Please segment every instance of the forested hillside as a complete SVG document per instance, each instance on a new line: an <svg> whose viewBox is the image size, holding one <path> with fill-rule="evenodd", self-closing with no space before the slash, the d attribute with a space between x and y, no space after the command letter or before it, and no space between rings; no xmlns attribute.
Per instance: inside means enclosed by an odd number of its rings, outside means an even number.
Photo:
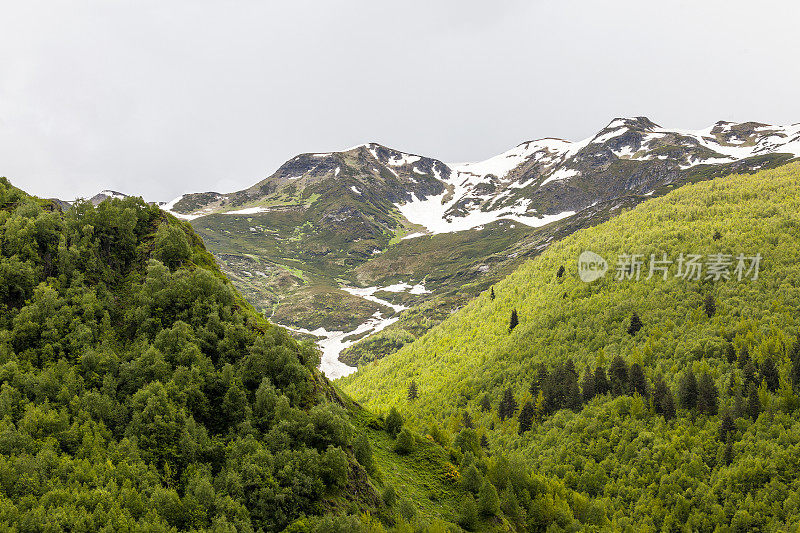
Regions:
<svg viewBox="0 0 800 533"><path fill-rule="evenodd" d="M544 527L571 514L574 493L556 479L530 473L524 464L499 454L488 457L475 434L466 433L452 443L443 432L427 439L410 430L397 412L376 416L336 391L317 369L319 354L311 345L299 344L282 328L271 325L234 291L190 227L137 197L65 206L31 197L0 178L0 511L0 529L11 531L286 531L295 533L454 532L462 528L507 531L515 509L501 508L497 491L509 487L527 496L520 505L540 510L536 524Z"/></svg>
<svg viewBox="0 0 800 533"><path fill-rule="evenodd" d="M571 492L569 507L551 507L549 516L565 529L575 526L574 520L633 531L779 531L795 531L800 520L800 341L800 166L794 163L774 170L719 178L682 188L646 203L595 228L583 230L557 243L414 343L340 381L344 390L373 410L396 408L417 428L436 436L479 439L489 454L518 452L518 458L538 474L560 479ZM524 495L512 487L499 496L503 509L521 508L518 513L506 512L518 529L541 527L532 507L518 506ZM587 249L607 259L610 270L598 280L587 284L578 277L578 256ZM703 268L700 274L688 266L693 255ZM631 261L631 254L641 254L641 273ZM648 271L653 261L664 270Z"/></svg>

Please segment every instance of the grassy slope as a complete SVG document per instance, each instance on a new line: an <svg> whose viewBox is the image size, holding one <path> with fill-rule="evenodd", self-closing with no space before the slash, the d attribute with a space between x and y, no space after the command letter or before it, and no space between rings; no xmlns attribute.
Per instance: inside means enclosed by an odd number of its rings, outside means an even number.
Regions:
<svg viewBox="0 0 800 533"><path fill-rule="evenodd" d="M370 409L384 409L396 404L419 428L431 418L456 430L462 409L474 412L476 424L487 427L493 449L521 449L539 471L564 478L572 489L586 489L587 464L602 464L603 481L593 493L606 499L608 518L659 528L674 518L662 511L669 505L680 507L679 519L690 520L746 521L735 509L741 508L761 516L760 526L769 530L798 513L800 497L795 456L800 449L800 428L793 418L797 399L788 390L786 349L798 333L800 298L800 188L800 165L793 164L752 175L726 177L688 186L642 205L598 227L579 232L558 243L496 286L496 301L484 294L413 344L341 381L338 385ZM620 354L630 362L641 362L650 381L661 373L675 391L679 374L691 365L698 374L708 370L721 392L738 372L721 354L728 339L739 349L747 345L756 364L769 355L777 360L784 386L778 395L761 395L766 412L752 425L738 419L737 461L728 468L719 463L718 420L681 413L678 420L668 424L630 397L596 399L580 412L560 411L522 438L516 435L516 421L500 422L494 414L480 412L476 403L485 391L495 404L506 386L523 402L534 366L541 361L552 365L571 356L579 371ZM679 253L761 253L764 257L759 281L704 283L675 279L632 282L612 279L617 253L664 253L675 259ZM588 248L610 259L612 272L603 280L588 285L577 279L577 256ZM634 338L625 332L632 311L640 313L645 326ZM711 320L702 312L702 302L709 291L716 296L718 311ZM417 380L422 400L411 405L404 399L410 380ZM509 335L508 317L512 309L519 309L521 324ZM564 264L567 275L559 279L554 274ZM731 398L722 393L722 404L731 407ZM717 229L723 238L711 238Z"/></svg>

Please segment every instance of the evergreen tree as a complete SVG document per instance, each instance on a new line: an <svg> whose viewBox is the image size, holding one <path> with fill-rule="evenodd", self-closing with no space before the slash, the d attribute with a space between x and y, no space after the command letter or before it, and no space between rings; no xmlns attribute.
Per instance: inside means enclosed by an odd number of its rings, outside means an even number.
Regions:
<svg viewBox="0 0 800 533"><path fill-rule="evenodd" d="M762 408L760 399L758 394L758 390L755 384L751 384L748 390L747 413L750 418L755 421L760 414Z"/></svg>
<svg viewBox="0 0 800 533"><path fill-rule="evenodd" d="M720 440L724 443L728 438L728 434L735 431L736 427L730 413L726 410L724 414L720 423Z"/></svg>
<svg viewBox="0 0 800 533"><path fill-rule="evenodd" d="M531 429L533 421L535 414L534 405L528 400L524 405L520 412L519 417L519 433L523 434Z"/></svg>
<svg viewBox="0 0 800 533"><path fill-rule="evenodd" d="M484 449L488 450L489 446L489 442L487 437L486 434L482 434L480 440L480 446Z"/></svg>
<svg viewBox="0 0 800 533"><path fill-rule="evenodd" d="M671 390L667 387L666 394L662 400L662 414L665 420L668 421L676 418L677 413L676 410L674 398Z"/></svg>
<svg viewBox="0 0 800 533"><path fill-rule="evenodd" d="M519 323L517 310L513 308L511 315L509 325L509 332L513 331L513 330L518 324Z"/></svg>
<svg viewBox="0 0 800 533"><path fill-rule="evenodd" d="M630 391L634 393L638 393L641 397L645 398L649 397L647 382L643 371L641 367L638 363L634 363L630 366L629 374Z"/></svg>
<svg viewBox="0 0 800 533"><path fill-rule="evenodd" d="M611 387L608 381L605 369L599 364L595 370L595 391L597 395L601 395L610 392Z"/></svg>
<svg viewBox="0 0 800 533"><path fill-rule="evenodd" d="M557 277L560 278L564 275L565 271L565 269L563 265L561 265L558 270L557 273Z"/></svg>
<svg viewBox="0 0 800 533"><path fill-rule="evenodd" d="M583 402L588 402L592 400L596 394L595 379L595 374L588 367L581 382L581 391Z"/></svg>
<svg viewBox="0 0 800 533"><path fill-rule="evenodd" d="M354 455L359 464L361 464L367 472L374 473L375 469L374 458L372 449L368 439L364 434L359 434L356 438L353 445Z"/></svg>
<svg viewBox="0 0 800 533"><path fill-rule="evenodd" d="M789 375L789 379L794 391L800 393L800 335L793 345L789 354L790 364Z"/></svg>
<svg viewBox="0 0 800 533"><path fill-rule="evenodd" d="M476 494L478 493L483 483L483 479L473 460L473 464L470 464L463 468L461 479L461 483L464 490Z"/></svg>
<svg viewBox="0 0 800 533"><path fill-rule="evenodd" d="M464 427L474 429L474 425L472 416L469 412L465 410L462 415L462 422Z"/></svg>
<svg viewBox="0 0 800 533"><path fill-rule="evenodd" d="M743 386L747 389L751 383L757 386L760 384L760 380L757 375L756 368L752 360L748 358L742 370L742 374Z"/></svg>
<svg viewBox="0 0 800 533"><path fill-rule="evenodd" d="M480 408L484 412L490 411L491 409L491 400L488 394L483 394L479 403Z"/></svg>
<svg viewBox="0 0 800 533"><path fill-rule="evenodd" d="M709 318L713 317L716 312L716 303L713 294L709 293L706 297L704 303L704 310Z"/></svg>
<svg viewBox="0 0 800 533"><path fill-rule="evenodd" d="M734 345L730 342L729 341L726 345L725 351L727 360L730 364L733 364L736 360L736 353Z"/></svg>
<svg viewBox="0 0 800 533"><path fill-rule="evenodd" d="M500 511L500 501L496 489L493 484L486 480L485 480L480 490L478 498L478 509L480 514L487 517L492 517L497 515Z"/></svg>
<svg viewBox="0 0 800 533"><path fill-rule="evenodd" d="M764 360L761 366L760 371L762 378L766 383L767 388L771 392L775 392L778 390L780 383L780 379L778 370L772 357L768 355Z"/></svg>
<svg viewBox="0 0 800 533"><path fill-rule="evenodd" d="M627 394L629 389L628 374L628 367L624 360L621 356L617 355L612 361L610 365L609 372L610 384L612 395L617 396Z"/></svg>
<svg viewBox="0 0 800 533"><path fill-rule="evenodd" d="M396 437L400 431L403 425L403 418L399 413L396 408L392 407L385 420L385 429L392 437Z"/></svg>
<svg viewBox="0 0 800 533"><path fill-rule="evenodd" d="M478 513L477 506L474 499L470 494L464 500L461 509L461 513L458 520L460 526L469 531L476 531L478 524Z"/></svg>
<svg viewBox="0 0 800 533"><path fill-rule="evenodd" d="M724 456L724 461L726 465L731 465L733 461L734 456L733 451L733 440L730 434L728 434L726 440L726 446Z"/></svg>
<svg viewBox="0 0 800 533"><path fill-rule="evenodd" d="M737 387L734 396L734 408L733 415L735 418L739 418L743 417L746 413L746 407L744 398L740 387Z"/></svg>
<svg viewBox="0 0 800 533"><path fill-rule="evenodd" d="M418 398L419 394L418 391L418 387L415 381L416 380L412 380L408 387L408 392L407 396L409 401L412 401Z"/></svg>
<svg viewBox="0 0 800 533"><path fill-rule="evenodd" d="M718 406L718 390L709 374L705 371L700 380L698 385L697 406L700 413L712 416L717 414Z"/></svg>
<svg viewBox="0 0 800 533"><path fill-rule="evenodd" d="M542 363L540 363L537 368L535 375L530 385L529 390L531 396L535 398L539 393L548 377L548 372L546 366Z"/></svg>
<svg viewBox="0 0 800 533"><path fill-rule="evenodd" d="M414 448L415 442L414 438L410 431L406 428L404 428L398 433L396 441L394 447L395 452L400 453L398 454L406 455L412 452Z"/></svg>
<svg viewBox="0 0 800 533"><path fill-rule="evenodd" d="M749 350L747 346L743 346L740 351L738 356L737 363L739 368L743 368L750 359Z"/></svg>
<svg viewBox="0 0 800 533"><path fill-rule="evenodd" d="M509 418L513 418L517 411L518 406L511 389L508 388L504 391L504 395L498 407L498 414L503 421Z"/></svg>
<svg viewBox="0 0 800 533"><path fill-rule="evenodd" d="M491 300L495 300L495 292L493 287L491 287L490 292L490 294Z"/></svg>
<svg viewBox="0 0 800 533"><path fill-rule="evenodd" d="M638 331L642 328L643 324L638 314L635 311L632 315L629 326L627 331L631 336L635 336Z"/></svg>
<svg viewBox="0 0 800 533"><path fill-rule="evenodd" d="M568 359L561 369L561 386L564 391L564 407L574 410L580 409L581 404L581 394L578 382L578 375L572 359Z"/></svg>
<svg viewBox="0 0 800 533"><path fill-rule="evenodd" d="M716 241L720 240L722 237L722 235L719 230L715 230L715 231L712 237L713 240Z"/></svg>
<svg viewBox="0 0 800 533"><path fill-rule="evenodd" d="M697 406L698 392L698 383L695 375L691 367L682 377L680 381L678 395L680 406L685 409L693 409Z"/></svg>

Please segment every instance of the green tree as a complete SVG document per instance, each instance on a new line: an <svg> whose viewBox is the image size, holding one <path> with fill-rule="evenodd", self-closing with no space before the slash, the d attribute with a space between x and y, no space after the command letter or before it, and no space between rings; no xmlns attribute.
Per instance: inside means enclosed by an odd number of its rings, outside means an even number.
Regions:
<svg viewBox="0 0 800 533"><path fill-rule="evenodd" d="M396 437L400 431L403 425L403 419L399 412L398 412L396 408L392 407L386 417L385 422L385 429L392 437Z"/></svg>
<svg viewBox="0 0 800 533"><path fill-rule="evenodd" d="M712 293L708 293L704 301L704 310L706 314L709 318L713 317L716 312L717 308L715 299Z"/></svg>
<svg viewBox="0 0 800 533"><path fill-rule="evenodd" d="M633 363L630 368L629 373L630 392L637 393L644 398L649 398L649 392L646 378L642 369L638 363Z"/></svg>
<svg viewBox="0 0 800 533"><path fill-rule="evenodd" d="M524 405L520 412L519 417L519 433L523 434L531 429L535 413L533 404L528 400Z"/></svg>
<svg viewBox="0 0 800 533"><path fill-rule="evenodd" d="M500 511L500 503L496 488L486 479L481 487L478 498L478 509L480 514L487 517L492 517L498 515Z"/></svg>
<svg viewBox="0 0 800 533"><path fill-rule="evenodd" d="M595 378L595 374L588 367L582 379L581 386L581 390L583 402L589 402L594 398L596 394Z"/></svg>
<svg viewBox="0 0 800 533"><path fill-rule="evenodd" d="M635 336L639 332L643 326L641 319L635 311L632 315L627 331L631 336Z"/></svg>
<svg viewBox="0 0 800 533"><path fill-rule="evenodd" d="M755 384L751 383L748 390L747 411L748 416L753 420L757 420L762 410L761 401L758 394L758 389Z"/></svg>
<svg viewBox="0 0 800 533"><path fill-rule="evenodd" d="M683 409L693 409L697 406L698 394L698 383L695 374L691 368L685 372L680 381L678 393L678 397L680 405Z"/></svg>
<svg viewBox="0 0 800 533"><path fill-rule="evenodd" d="M478 513L477 506L473 497L468 495L463 501L461 508L461 513L458 522L460 526L469 531L475 531L478 526Z"/></svg>
<svg viewBox="0 0 800 533"><path fill-rule="evenodd" d="M498 415L503 421L509 418L513 418L517 410L517 402L511 389L505 389L503 397L500 402L498 408Z"/></svg>
<svg viewBox="0 0 800 533"><path fill-rule="evenodd" d="M519 323L517 310L513 309L511 313L511 315L509 323L509 332L513 331L514 329L518 324Z"/></svg>
<svg viewBox="0 0 800 533"><path fill-rule="evenodd" d="M408 387L408 391L407 396L409 401L413 401L417 399L419 397L418 388L418 387L415 380L412 380Z"/></svg>
<svg viewBox="0 0 800 533"><path fill-rule="evenodd" d="M402 455L406 455L411 453L414 450L415 442L414 438L410 431L406 428L404 428L398 433L396 441L394 447L394 451Z"/></svg>
<svg viewBox="0 0 800 533"><path fill-rule="evenodd" d="M697 397L697 408L700 413L712 416L717 414L718 406L718 390L713 380L707 372L704 372L698 384Z"/></svg>
<svg viewBox="0 0 800 533"><path fill-rule="evenodd" d="M157 231L155 241L155 256L173 270L181 265L191 257L191 249L185 233L181 228L171 224L162 224Z"/></svg>
<svg viewBox="0 0 800 533"><path fill-rule="evenodd" d="M767 387L770 392L776 392L780 385L780 378L778 370L772 357L767 355L762 364L760 369L760 373Z"/></svg>
<svg viewBox="0 0 800 533"><path fill-rule="evenodd" d="M615 396L627 394L629 389L628 374L628 367L624 360L621 356L617 355L612 361L610 365L609 373L611 393Z"/></svg>

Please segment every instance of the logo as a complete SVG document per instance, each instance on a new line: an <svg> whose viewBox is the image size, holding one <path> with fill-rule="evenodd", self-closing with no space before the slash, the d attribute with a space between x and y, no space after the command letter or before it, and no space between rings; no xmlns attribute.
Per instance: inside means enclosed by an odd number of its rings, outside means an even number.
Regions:
<svg viewBox="0 0 800 533"><path fill-rule="evenodd" d="M589 283L598 279L604 276L608 269L608 264L604 258L594 252L588 251L583 251L578 258L578 271L580 279L585 282Z"/></svg>

